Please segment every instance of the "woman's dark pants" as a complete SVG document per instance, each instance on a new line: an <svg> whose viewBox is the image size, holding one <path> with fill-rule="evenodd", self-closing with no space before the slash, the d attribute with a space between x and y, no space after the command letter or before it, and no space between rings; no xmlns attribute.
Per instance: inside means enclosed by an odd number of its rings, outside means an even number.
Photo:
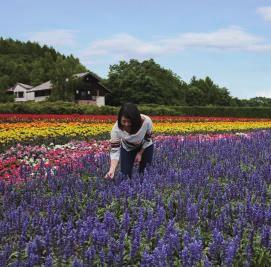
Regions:
<svg viewBox="0 0 271 267"><path fill-rule="evenodd" d="M139 152L141 148L136 149L131 151L126 151L121 145L120 158L120 166L122 174L127 175L131 178L134 162L137 152ZM139 173L142 173L147 165L151 165L153 155L154 145L152 144L144 150L141 161L139 165Z"/></svg>

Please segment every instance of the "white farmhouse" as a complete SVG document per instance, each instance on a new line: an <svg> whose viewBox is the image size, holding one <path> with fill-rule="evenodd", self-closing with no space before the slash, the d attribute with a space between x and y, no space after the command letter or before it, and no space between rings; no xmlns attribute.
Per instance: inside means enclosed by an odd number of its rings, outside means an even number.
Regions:
<svg viewBox="0 0 271 267"><path fill-rule="evenodd" d="M14 86L8 89L7 88L7 93L12 94L14 94L15 98L15 101L18 102L33 100L34 100L34 95L33 93L29 93L33 86L21 83L16 83Z"/></svg>
<svg viewBox="0 0 271 267"><path fill-rule="evenodd" d="M39 101L43 101L50 96L53 85L50 80L32 88L28 93L31 94L31 98L33 95L33 100L37 102Z"/></svg>
<svg viewBox="0 0 271 267"><path fill-rule="evenodd" d="M77 79L81 79L82 82L79 87L74 89L74 96L75 102L79 103L90 104L100 106L105 106L105 95L112 92L107 88L101 84L101 78L95 74L91 72L86 72L84 73L79 73L74 75ZM7 93L12 94L14 93L16 102L21 101L27 101L31 100L37 102L46 100L50 95L53 89L53 85L51 81L47 81L35 87L21 83L17 83L14 87L7 89Z"/></svg>

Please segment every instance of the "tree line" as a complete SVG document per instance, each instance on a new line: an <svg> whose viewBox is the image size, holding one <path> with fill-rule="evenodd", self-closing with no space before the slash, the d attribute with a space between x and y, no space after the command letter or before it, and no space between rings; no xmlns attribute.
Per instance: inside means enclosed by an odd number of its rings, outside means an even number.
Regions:
<svg viewBox="0 0 271 267"><path fill-rule="evenodd" d="M6 94L6 89L7 89L13 86L18 82L35 86L47 81L50 80L54 82L56 88L52 97L57 99L61 97L62 81L64 76L70 76L74 73L78 73L87 71L85 67L81 64L79 60L71 55L69 56L64 56L51 47L45 46L47 45L42 46L34 42L23 42L16 40L0 38L0 102L12 101L12 97Z"/></svg>
<svg viewBox="0 0 271 267"><path fill-rule="evenodd" d="M241 99L231 96L229 89L218 85L209 77L202 78L192 77L189 82L183 81L180 76L168 69L162 67L152 59L145 60L141 62L135 59L127 61L122 61L109 67L108 77L102 81L113 93L106 95L106 104L116 106L129 101L139 104L149 104L195 106L238 106L242 107L257 106L271 106L271 98L257 97L249 99ZM53 101L57 100L74 101L74 91L80 82L73 78L73 74L87 71L86 67L82 65L78 59L72 56L64 56L51 47L43 46L33 42L25 42L9 39L0 38L0 102L12 101L14 99L7 95L5 90L18 82L29 84L35 86L46 81L51 80L54 87L49 100Z"/></svg>
<svg viewBox="0 0 271 267"><path fill-rule="evenodd" d="M151 103L155 104L168 105L199 106L225 106L248 107L252 106L261 107L271 107L271 99L264 97L257 97L249 99L239 99L230 95L229 89L218 85L208 76L203 79L194 76L188 83L184 81L176 74L169 70L162 67L152 59L146 60L142 62L133 59L128 62L124 61L119 62L119 64L111 65L109 69L108 79L104 80L105 85L112 90L112 94L107 96L107 103L114 106L119 105L128 101L132 101L139 104L147 104Z"/></svg>

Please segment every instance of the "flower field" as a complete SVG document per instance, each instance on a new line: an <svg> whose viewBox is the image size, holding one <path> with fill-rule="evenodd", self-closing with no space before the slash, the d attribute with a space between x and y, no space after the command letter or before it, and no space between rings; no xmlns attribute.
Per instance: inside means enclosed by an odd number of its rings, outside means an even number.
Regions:
<svg viewBox="0 0 271 267"><path fill-rule="evenodd" d="M0 122L0 266L271 266L271 120L193 117L153 117L155 138L155 151L153 164L142 176L135 172L132 180L127 179L118 173L114 180L104 180L103 177L109 166L109 147L108 136L116 117L112 116L50 115L9 115L1 114Z"/></svg>
<svg viewBox="0 0 271 267"><path fill-rule="evenodd" d="M9 147L14 146L18 143L23 144L47 144L51 143L64 144L71 140L83 140L97 138L103 139L108 137L111 129L116 119L116 116L98 116L76 115L22 115L0 114L0 152ZM271 128L271 120L266 119L219 118L197 117L159 116L153 116L154 125L154 129L157 134L168 134L172 135L198 133L234 132L243 131L247 131L255 129L267 129Z"/></svg>

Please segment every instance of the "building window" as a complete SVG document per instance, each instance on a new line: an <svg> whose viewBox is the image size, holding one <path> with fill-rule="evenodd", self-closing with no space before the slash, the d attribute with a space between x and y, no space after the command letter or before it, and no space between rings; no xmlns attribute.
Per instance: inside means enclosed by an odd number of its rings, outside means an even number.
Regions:
<svg viewBox="0 0 271 267"><path fill-rule="evenodd" d="M76 94L79 94L79 90L76 90Z"/></svg>
<svg viewBox="0 0 271 267"><path fill-rule="evenodd" d="M81 91L81 97L84 98L86 97L86 91Z"/></svg>
<svg viewBox="0 0 271 267"><path fill-rule="evenodd" d="M24 92L18 92L18 98L24 98Z"/></svg>
<svg viewBox="0 0 271 267"><path fill-rule="evenodd" d="M90 91L88 91L88 95L90 95Z"/></svg>
<svg viewBox="0 0 271 267"><path fill-rule="evenodd" d="M46 90L35 91L35 97L40 97L49 96L51 94L51 90L50 89L46 89Z"/></svg>

